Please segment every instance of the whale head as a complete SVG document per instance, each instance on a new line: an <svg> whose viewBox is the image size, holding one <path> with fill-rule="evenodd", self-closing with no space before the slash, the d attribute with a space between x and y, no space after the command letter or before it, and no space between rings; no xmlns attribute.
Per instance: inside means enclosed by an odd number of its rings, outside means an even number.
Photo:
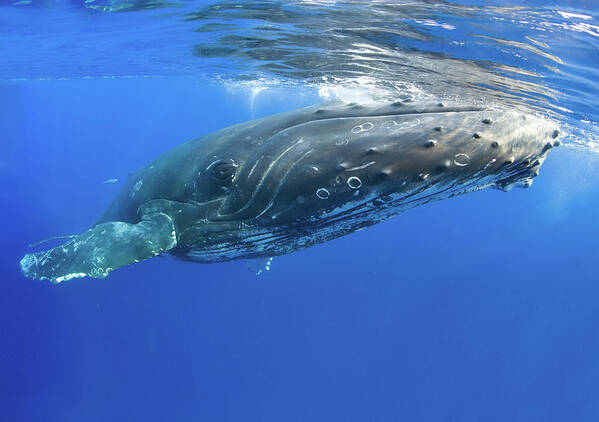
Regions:
<svg viewBox="0 0 599 422"><path fill-rule="evenodd" d="M515 186L530 186L549 150L558 143L558 126L546 119L509 110L495 110L481 107L436 103L414 105L394 103L385 105L358 106L353 104L310 108L313 117L283 128L255 149L238 168L232 187L211 219L222 221L242 220L260 227L305 226L310 223L331 229L337 223L341 233L372 224L419 204L489 187L508 190Z"/></svg>

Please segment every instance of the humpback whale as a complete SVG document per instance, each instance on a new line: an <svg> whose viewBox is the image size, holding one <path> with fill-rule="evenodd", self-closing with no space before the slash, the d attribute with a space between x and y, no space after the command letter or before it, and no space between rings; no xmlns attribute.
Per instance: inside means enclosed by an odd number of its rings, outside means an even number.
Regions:
<svg viewBox="0 0 599 422"><path fill-rule="evenodd" d="M367 105L338 102L326 103L230 126L178 146L131 175L125 186L96 222L87 230L55 248L25 255L19 263L24 276L34 279L47 279L54 283L85 276L104 278L114 269L167 253L181 259L206 263L245 258L272 257L315 245L372 225L418 205L490 187L508 190L515 186L529 187L552 146L560 144L557 124L543 118L516 111L464 104L421 100Z"/></svg>

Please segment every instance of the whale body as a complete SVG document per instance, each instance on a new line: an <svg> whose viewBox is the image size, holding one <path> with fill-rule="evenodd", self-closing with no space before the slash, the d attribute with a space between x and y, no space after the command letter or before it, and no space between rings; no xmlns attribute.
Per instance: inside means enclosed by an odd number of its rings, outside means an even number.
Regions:
<svg viewBox="0 0 599 422"><path fill-rule="evenodd" d="M20 263L23 274L31 279L47 279L55 283L74 278L87 276L102 278L117 268L166 253L181 259L206 263L245 258L271 257L315 245L375 224L408 209L430 202L489 187L508 190L515 186L530 186L549 150L560 143L557 124L543 118L518 112L464 104L419 101L364 105L338 102L313 106L231 126L186 143L164 154L133 174L119 194L96 222L86 231L55 248L25 255Z"/></svg>

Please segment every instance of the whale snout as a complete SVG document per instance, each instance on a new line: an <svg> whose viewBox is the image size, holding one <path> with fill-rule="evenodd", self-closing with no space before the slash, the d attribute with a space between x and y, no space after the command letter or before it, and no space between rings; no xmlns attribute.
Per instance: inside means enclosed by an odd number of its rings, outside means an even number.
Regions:
<svg viewBox="0 0 599 422"><path fill-rule="evenodd" d="M486 187L495 187L506 191L515 186L529 187L551 149L560 145L560 131L555 123L546 119L513 111L491 110L432 114L419 116L420 124L409 131L393 133L390 137L397 140L395 144L386 143L378 147L378 151L386 148L394 153L393 162L378 169L379 178L386 179L398 174L401 179L411 179L423 184L436 185L459 184L475 186L479 189Z"/></svg>
<svg viewBox="0 0 599 422"><path fill-rule="evenodd" d="M498 174L502 177L495 182L493 187L506 191L510 190L514 187L520 187L527 188L531 186L534 178L539 175L540 169L550 150L561 145L560 137L561 133L558 126L554 122L534 116L519 114L516 121L521 121L509 138L506 153L502 158L502 166Z"/></svg>
<svg viewBox="0 0 599 422"><path fill-rule="evenodd" d="M352 121L354 127L363 128L361 132L349 137L335 152L337 158L336 171L342 176L358 178L364 182L365 188L371 187L387 192L393 192L445 185L468 185L482 188L492 186L507 190L514 186L529 187L550 150L559 144L559 130L556 124L548 120L514 111L490 110L467 110L438 113L423 113L401 116L381 116Z"/></svg>

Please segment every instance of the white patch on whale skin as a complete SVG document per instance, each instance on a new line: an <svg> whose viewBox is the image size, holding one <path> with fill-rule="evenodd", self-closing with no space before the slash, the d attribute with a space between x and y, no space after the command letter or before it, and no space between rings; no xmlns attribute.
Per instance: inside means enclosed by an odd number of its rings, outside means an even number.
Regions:
<svg viewBox="0 0 599 422"><path fill-rule="evenodd" d="M366 168L376 163L375 161L371 161L362 165L346 169L347 172L361 170Z"/></svg>
<svg viewBox="0 0 599 422"><path fill-rule="evenodd" d="M87 274L85 273L70 273L72 274L67 274L63 276L55 278L56 279L50 280L53 282L57 284L66 281L70 280L74 278L82 278L87 276Z"/></svg>
<svg viewBox="0 0 599 422"><path fill-rule="evenodd" d="M349 177L347 181L347 185L352 189L359 189L362 185L362 181L358 177L352 176L353 177ZM357 191L356 194L358 193Z"/></svg>
<svg viewBox="0 0 599 422"><path fill-rule="evenodd" d="M134 186L130 194L131 198L134 198L137 193L143 184L143 183L140 179Z"/></svg>
<svg viewBox="0 0 599 422"><path fill-rule="evenodd" d="M467 154L463 153L459 153L455 155L454 160L454 164L461 167L467 166L470 162L470 158Z"/></svg>
<svg viewBox="0 0 599 422"><path fill-rule="evenodd" d="M368 121L361 124L355 126L351 129L351 133L356 134L368 131L374 128L374 124L373 123Z"/></svg>
<svg viewBox="0 0 599 422"><path fill-rule="evenodd" d="M419 119L415 119L403 123L401 124L396 123L396 125L391 127L391 129L399 131L399 130L403 130L412 128L417 126L421 123Z"/></svg>
<svg viewBox="0 0 599 422"><path fill-rule="evenodd" d="M316 190L316 196L320 199L325 200L330 198L330 192L325 188L320 188Z"/></svg>

